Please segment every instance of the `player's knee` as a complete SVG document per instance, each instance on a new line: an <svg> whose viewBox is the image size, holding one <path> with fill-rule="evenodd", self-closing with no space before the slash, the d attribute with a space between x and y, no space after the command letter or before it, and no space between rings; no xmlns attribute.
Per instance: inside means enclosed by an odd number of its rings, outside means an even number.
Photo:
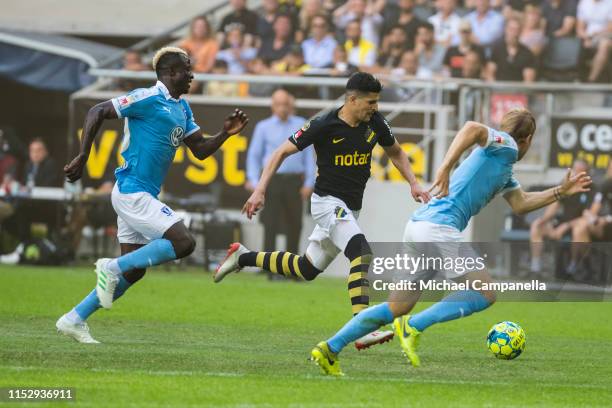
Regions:
<svg viewBox="0 0 612 408"><path fill-rule="evenodd" d="M363 234L357 234L352 237L349 241L344 251L345 256L350 260L352 260L358 257L366 255L371 255L372 251L370 247L368 242Z"/></svg>
<svg viewBox="0 0 612 408"><path fill-rule="evenodd" d="M483 296L489 303L489 305L491 305L496 302L496 300L497 296L495 291L487 290L482 290L480 291Z"/></svg>
<svg viewBox="0 0 612 408"><path fill-rule="evenodd" d="M123 274L124 278L131 284L133 284L143 278L146 272L146 269L142 268L144 269L135 269L128 271Z"/></svg>
<svg viewBox="0 0 612 408"><path fill-rule="evenodd" d="M196 243L194 237L190 234L186 234L179 239L172 243L173 244L177 258L183 258L188 256L192 254L195 249Z"/></svg>
<svg viewBox="0 0 612 408"><path fill-rule="evenodd" d="M298 261L298 265L300 269L301 274L306 281L311 281L315 279L322 271L316 268L304 254L303 256L299 257Z"/></svg>

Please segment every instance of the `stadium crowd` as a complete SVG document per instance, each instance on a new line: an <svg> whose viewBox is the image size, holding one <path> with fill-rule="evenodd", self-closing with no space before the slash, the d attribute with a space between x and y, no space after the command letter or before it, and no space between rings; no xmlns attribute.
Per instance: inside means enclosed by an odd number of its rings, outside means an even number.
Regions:
<svg viewBox="0 0 612 408"><path fill-rule="evenodd" d="M574 58L577 74L564 79L609 82L611 77L609 58L612 40L612 0L346 0L263 0L261 9L251 9L247 0L230 0L232 10L216 26L205 16L194 17L188 35L177 43L191 55L195 72L206 73L348 76L356 70L388 75L399 80L409 78L425 79L447 77L529 82L541 79L557 79L555 72L546 71L552 60ZM206 85L204 92L222 96L239 95L240 90L237 84L213 84ZM192 92L202 92L201 84L194 84ZM140 70L140 65L131 61L125 68L135 67Z"/></svg>

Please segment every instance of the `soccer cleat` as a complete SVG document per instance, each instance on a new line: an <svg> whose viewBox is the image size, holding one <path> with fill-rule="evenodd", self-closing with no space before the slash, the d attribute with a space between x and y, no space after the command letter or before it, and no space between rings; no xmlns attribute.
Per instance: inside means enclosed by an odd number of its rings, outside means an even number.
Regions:
<svg viewBox="0 0 612 408"><path fill-rule="evenodd" d="M91 336L89 332L89 328L86 322L78 323L73 323L64 315L60 317L56 323L57 332L72 338L80 343L91 344L99 344L100 342L96 340Z"/></svg>
<svg viewBox="0 0 612 408"><path fill-rule="evenodd" d="M217 283L224 279L226 275L231 273L240 271L241 268L238 263L238 260L241 255L250 251L240 243L236 242L231 244L228 250L225 258L221 264L217 268L213 277L215 283Z"/></svg>
<svg viewBox="0 0 612 408"><path fill-rule="evenodd" d="M366 335L355 341L355 346L357 350L361 350L366 349L374 345L381 344L388 342L392 340L394 336L394 331L379 331L377 330Z"/></svg>
<svg viewBox="0 0 612 408"><path fill-rule="evenodd" d="M120 278L110 271L107 267L108 263L113 259L107 258L101 258L96 261L95 266L96 266L95 271L97 276L96 293L102 307L109 310L112 306L115 290Z"/></svg>
<svg viewBox="0 0 612 408"><path fill-rule="evenodd" d="M420 332L415 328L409 325L410 315L395 318L393 325L401 346L403 352L408 359L412 366L417 367L420 365L420 359L416 352L418 345L421 332Z"/></svg>
<svg viewBox="0 0 612 408"><path fill-rule="evenodd" d="M344 376L344 374L340 368L338 356L336 354L332 353L325 341L321 341L323 342L318 343L316 347L312 349L311 354L310 360L314 362L320 367L324 374L335 376Z"/></svg>

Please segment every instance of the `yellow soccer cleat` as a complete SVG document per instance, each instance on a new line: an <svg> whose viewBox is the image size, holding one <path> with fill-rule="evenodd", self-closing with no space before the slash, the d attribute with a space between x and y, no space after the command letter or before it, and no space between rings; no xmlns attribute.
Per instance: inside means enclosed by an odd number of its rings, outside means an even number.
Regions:
<svg viewBox="0 0 612 408"><path fill-rule="evenodd" d="M420 332L415 328L409 325L410 314L395 319L393 323L397 338L398 338L403 352L408 359L412 366L417 367L420 365L420 359L416 352L418 345L421 332Z"/></svg>
<svg viewBox="0 0 612 408"><path fill-rule="evenodd" d="M335 376L344 376L344 374L340 368L338 356L336 354L332 353L325 341L318 343L316 347L312 349L311 354L310 360L313 361L320 367L324 374Z"/></svg>

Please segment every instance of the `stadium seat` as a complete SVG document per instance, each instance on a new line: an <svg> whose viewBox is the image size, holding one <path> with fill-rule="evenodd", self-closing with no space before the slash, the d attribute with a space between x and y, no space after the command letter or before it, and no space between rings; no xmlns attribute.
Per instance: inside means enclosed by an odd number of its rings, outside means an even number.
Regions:
<svg viewBox="0 0 612 408"><path fill-rule="evenodd" d="M565 37L552 39L544 51L542 58L542 64L543 76L550 81L573 81L579 79L579 70L581 47L581 42L579 38L573 37Z"/></svg>

